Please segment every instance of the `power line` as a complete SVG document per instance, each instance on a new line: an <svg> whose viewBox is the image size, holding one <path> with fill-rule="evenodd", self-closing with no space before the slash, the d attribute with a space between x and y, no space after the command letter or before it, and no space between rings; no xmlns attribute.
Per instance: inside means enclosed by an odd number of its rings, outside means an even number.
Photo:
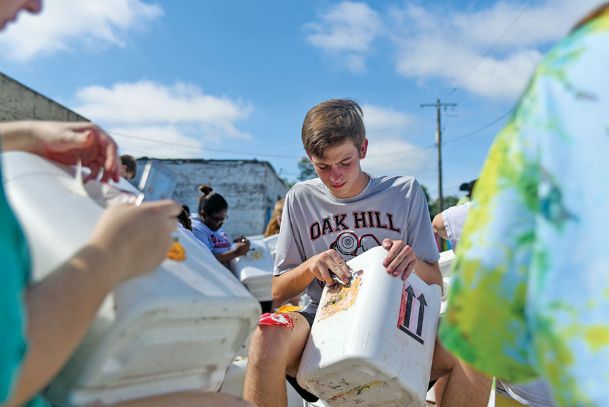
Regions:
<svg viewBox="0 0 609 407"><path fill-rule="evenodd" d="M124 134L113 132L112 131L111 135L121 137L140 140L148 142L167 145L188 148L199 150L212 152L254 156L266 157L281 158L298 159L303 158L300 156L294 156L275 154L262 153L250 152L245 152L233 150L217 149L202 147L195 145L184 144L151 139Z"/></svg>
<svg viewBox="0 0 609 407"><path fill-rule="evenodd" d="M474 130L457 137L449 139L443 142L444 145L452 143L467 138L477 135L486 129L499 122L509 115L513 112L513 107L511 109L489 122ZM381 154L367 155L367 157L380 157L399 156L403 158L413 155L418 154L420 150L432 149L436 147L436 143L431 143L433 144L426 145L413 149L415 151L385 153Z"/></svg>
<svg viewBox="0 0 609 407"><path fill-rule="evenodd" d="M513 112L513 107L511 109L504 113L500 116L490 122L471 132L461 136L456 137L452 139L447 140L444 144L448 144L467 138L474 136L478 134L507 117Z"/></svg>
<svg viewBox="0 0 609 407"><path fill-rule="evenodd" d="M525 6L516 17L509 25L496 39L488 49L484 52L482 56L479 60L475 65L467 74L457 81L455 87L451 90L450 95L454 94L460 87L460 85L465 85L470 77L478 68L484 61L485 58L493 51L500 41L513 27L525 12L528 10L535 0L530 0Z"/></svg>

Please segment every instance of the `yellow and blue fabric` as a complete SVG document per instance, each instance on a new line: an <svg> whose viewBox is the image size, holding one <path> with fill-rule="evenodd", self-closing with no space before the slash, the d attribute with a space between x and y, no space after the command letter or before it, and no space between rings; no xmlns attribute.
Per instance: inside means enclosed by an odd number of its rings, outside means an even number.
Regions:
<svg viewBox="0 0 609 407"><path fill-rule="evenodd" d="M24 303L24 292L29 280L30 266L29 253L24 236L7 202L2 182L0 182L0 241L0 257L2 264L0 270L2 283L0 287L0 404L4 404L10 397L16 383L27 350L25 310ZM39 407L48 405L40 398L36 398L26 405L32 407ZM0 181L2 178L2 172L0 167Z"/></svg>
<svg viewBox="0 0 609 407"><path fill-rule="evenodd" d="M599 406L608 404L609 364L609 251L605 245L609 223L606 212L609 207L609 16L606 12L567 36L550 51L537 68L511 119L494 142L474 192L474 201L457 254L447 313L440 329L440 337L446 347L473 366L486 373L514 382L543 376L550 382L556 401L563 406Z"/></svg>

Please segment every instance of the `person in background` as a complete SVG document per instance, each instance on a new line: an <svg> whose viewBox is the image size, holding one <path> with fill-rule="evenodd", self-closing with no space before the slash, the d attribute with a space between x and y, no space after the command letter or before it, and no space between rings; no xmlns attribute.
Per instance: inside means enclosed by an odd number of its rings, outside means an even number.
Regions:
<svg viewBox="0 0 609 407"><path fill-rule="evenodd" d="M511 383L497 378L496 385L496 400L497 406L514 406L553 407L556 405L553 399L550 387L546 381L541 379L534 380L526 383ZM448 208L435 216L432 223L435 231L443 238L449 240L455 251L462 234L464 225L473 202L469 202L462 205L458 205ZM442 392L440 390L436 397L436 402L441 405ZM441 380L437 380L436 389L442 386Z"/></svg>
<svg viewBox="0 0 609 407"><path fill-rule="evenodd" d="M267 237L275 235L279 233L284 204L284 198L278 200L275 204L273 212L270 218L263 236Z"/></svg>
<svg viewBox="0 0 609 407"><path fill-rule="evenodd" d="M452 249L455 250L461 235L464 223L467 218L467 214L472 203L471 201L461 204L446 209L442 212L436 215L432 221L432 225L434 229L434 232L450 242Z"/></svg>
<svg viewBox="0 0 609 407"><path fill-rule="evenodd" d="M0 183L0 255L3 264L0 270L0 376L0 405L8 407L20 406L37 407L50 405L40 394L67 361L78 345L106 296L124 281L151 272L163 261L172 241L171 234L176 227L176 217L182 208L171 200L138 205L118 204L105 210L88 241L69 259L40 281L30 282L31 263L26 240L5 196L4 185ZM24 151L66 165L74 165L80 162L91 171L88 179L100 178L102 182L119 180L120 169L116 143L101 129L93 124L84 122L74 123L34 121L0 122L0 145L3 151ZM226 395L182 392L117 404L124 407L163 406L225 406L244 407L250 404ZM7 0L0 2L0 29L15 19L21 10L39 14L42 7L42 0Z"/></svg>
<svg viewBox="0 0 609 407"><path fill-rule="evenodd" d="M284 198L277 200L275 204L273 213L267 225L265 232L263 236L268 237L276 235L279 233L283 210L284 204ZM279 302L274 300L272 304L272 309L281 308L282 312L288 312L284 310L297 310L301 308L299 306L301 295L299 294L286 301ZM282 306L285 304L283 308Z"/></svg>
<svg viewBox="0 0 609 407"><path fill-rule="evenodd" d="M136 176L137 172L137 168L135 158L130 155L125 154L120 156L121 164L120 171L121 177L122 177L128 180L133 180Z"/></svg>
<svg viewBox="0 0 609 407"><path fill-rule="evenodd" d="M508 122L493 143L474 193L474 205L470 210L457 253L446 314L440 326L441 339L446 348L479 370L513 383L541 377L549 381L556 403L562 406L607 406L607 374L609 363L609 271L606 239L609 223L602 213L609 205L609 163L607 156L609 147L609 3L604 3L581 22L549 51L540 63Z"/></svg>
<svg viewBox="0 0 609 407"><path fill-rule="evenodd" d="M279 326L259 326L253 334L249 350L249 359L244 388L244 398L259 406L270 407L282 407L287 405L286 378L306 401L316 401L318 397L299 387L295 377L300 363L300 359L313 323L324 285L334 283L331 273L345 283L350 281L351 273L346 262L370 248L382 245L388 252L383 264L388 274L395 277L395 284L403 284L415 267L417 275L428 284L443 284L437 260L439 255L434 239L426 198L418 182L413 177L373 177L361 169L361 162L366 156L368 146L361 107L352 100L334 99L319 103L306 114L302 128L302 142L319 178L298 183L287 192L277 248L272 290L274 301L284 301L306 290L311 300L302 311L287 313L295 325L289 329ZM446 390L456 405L469 406L487 404L491 382L463 366L436 342L432 372L432 380L444 375L450 376ZM376 220L366 221L365 213L372 208L376 209ZM345 236L353 236L356 246L343 244ZM326 228L332 218L338 226Z"/></svg>
<svg viewBox="0 0 609 407"><path fill-rule="evenodd" d="M460 191L466 192L466 195L465 195L458 200L457 204L459 205L464 204L471 201L472 195L477 179L475 179L469 182L462 183L459 188Z"/></svg>
<svg viewBox="0 0 609 407"><path fill-rule="evenodd" d="M239 238L237 242L233 246L230 239L223 230L222 225L228 217L228 204L221 194L215 193L211 187L207 185L202 185L198 187L202 195L199 197L198 217L191 218L193 232L196 238L209 248L219 262L228 267L232 259L244 255L249 251L250 243L246 238Z"/></svg>
<svg viewBox="0 0 609 407"><path fill-rule="evenodd" d="M178 221L184 229L188 230L192 232L192 221L190 217L190 210L188 206L186 205L182 205L182 210L178 216Z"/></svg>

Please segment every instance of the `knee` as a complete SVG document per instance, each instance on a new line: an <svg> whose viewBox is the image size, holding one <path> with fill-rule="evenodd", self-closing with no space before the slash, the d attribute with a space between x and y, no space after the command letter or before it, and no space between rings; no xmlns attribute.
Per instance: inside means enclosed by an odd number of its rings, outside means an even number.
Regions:
<svg viewBox="0 0 609 407"><path fill-rule="evenodd" d="M258 326L251 339L249 353L249 363L278 363L282 361L287 361L288 349L289 342L285 336L284 332L285 328L281 327L266 326L262 327Z"/></svg>

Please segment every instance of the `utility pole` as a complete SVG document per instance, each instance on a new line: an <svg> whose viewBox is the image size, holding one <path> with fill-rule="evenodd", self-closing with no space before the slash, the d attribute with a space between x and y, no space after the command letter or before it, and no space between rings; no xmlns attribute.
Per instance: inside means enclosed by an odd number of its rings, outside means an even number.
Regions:
<svg viewBox="0 0 609 407"><path fill-rule="evenodd" d="M441 109L448 107L455 107L458 105L455 103L442 103L438 98L435 104L421 104L420 107L436 107L437 113L437 119L436 142L438 157L438 202L439 206L438 209L438 213L442 212L444 208L443 188L442 179L442 137L441 114Z"/></svg>

